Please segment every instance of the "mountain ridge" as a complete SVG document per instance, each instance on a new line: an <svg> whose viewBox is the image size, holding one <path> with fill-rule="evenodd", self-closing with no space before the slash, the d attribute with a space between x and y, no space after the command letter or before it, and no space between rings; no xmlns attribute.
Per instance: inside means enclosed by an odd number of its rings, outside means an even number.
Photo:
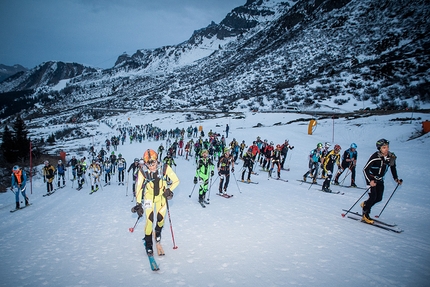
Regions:
<svg viewBox="0 0 430 287"><path fill-rule="evenodd" d="M417 108L430 101L429 89L429 45L428 4L424 1L403 0L399 1L351 0L308 0L281 2L280 1L250 1L234 9L218 24L212 23L206 27L195 31L190 39L177 45L162 47L150 50L138 50L133 55L121 54L112 68L91 70L85 68L67 81L67 85L62 89L55 88L55 83L39 85L34 97L53 98L50 108L60 112L66 107L70 108L76 103L84 103L87 110L101 105L105 108L186 109L192 107L213 110L239 111L244 110L282 110L292 104L300 106L304 109L319 109L324 106L339 106L350 101L356 106L393 109L406 108ZM36 112L27 110L23 113L29 117L34 117ZM2 81L0 90L11 92Z"/></svg>

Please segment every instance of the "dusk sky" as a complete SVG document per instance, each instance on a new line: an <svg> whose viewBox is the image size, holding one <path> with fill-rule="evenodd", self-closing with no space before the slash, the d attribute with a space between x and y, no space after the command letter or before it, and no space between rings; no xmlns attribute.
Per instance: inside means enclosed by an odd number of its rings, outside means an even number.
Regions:
<svg viewBox="0 0 430 287"><path fill-rule="evenodd" d="M118 56L125 52L132 55L139 49L160 47L166 45L178 44L189 39L194 30L206 27L213 21L218 24L233 8L246 4L246 0L0 0L0 64L9 65L19 64L30 69L49 60L69 62L76 62L81 64L104 68L108 68L113 66Z"/></svg>

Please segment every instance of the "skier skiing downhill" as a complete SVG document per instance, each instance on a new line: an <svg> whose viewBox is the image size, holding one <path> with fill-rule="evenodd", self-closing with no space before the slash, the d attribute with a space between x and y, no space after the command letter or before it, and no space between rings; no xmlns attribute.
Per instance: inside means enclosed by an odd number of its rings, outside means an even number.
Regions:
<svg viewBox="0 0 430 287"><path fill-rule="evenodd" d="M209 186L209 178L213 176L214 174L214 165L212 161L209 157L209 153L206 149L201 151L201 158L199 159L196 171L196 175L194 178L194 184L197 184L199 180L200 181L199 192L199 201L201 204L204 202L206 194L208 190Z"/></svg>
<svg viewBox="0 0 430 287"><path fill-rule="evenodd" d="M318 169L321 159L322 154L321 150L323 145L321 144L323 143L318 143L316 148L311 151L309 155L309 169L303 176L303 181L307 182L306 181L307 177L310 173L310 176L314 178L313 179L312 183L316 183L316 179L318 174Z"/></svg>
<svg viewBox="0 0 430 287"><path fill-rule="evenodd" d="M219 189L219 193L222 194L226 195L227 194L227 190L230 178L230 164L231 166L231 172L234 172L234 159L230 152L229 148L226 147L224 150L224 153L220 158L217 164L218 172L218 174L220 178Z"/></svg>
<svg viewBox="0 0 430 287"><path fill-rule="evenodd" d="M340 152L341 148L340 145L336 144L333 150L328 153L323 160L323 166L324 174L326 174L326 177L322 187L322 191L327 192L331 192L330 187L330 183L333 173L333 171L335 164L340 168Z"/></svg>
<svg viewBox="0 0 430 287"><path fill-rule="evenodd" d="M161 237L161 233L164 223L167 205L167 200L170 200L173 196L173 191L179 184L179 180L176 174L168 164L160 164L158 161L158 154L153 150L149 149L144 152L143 157L145 168L138 171L138 175L136 187L136 206L132 208L132 212L137 212L139 218L143 215L144 209L146 218L145 229L145 236L144 238L146 251L148 255L153 255L153 242L152 237L153 229L155 229L155 239L157 243L160 243ZM142 205L142 199L143 201L143 208Z"/></svg>
<svg viewBox="0 0 430 287"><path fill-rule="evenodd" d="M370 217L371 208L377 203L381 201L383 197L384 187L384 177L388 170L389 167L394 180L397 184L401 185L403 181L398 176L396 166L396 155L392 152L389 151L389 141L385 139L381 139L376 142L376 147L378 151L371 155L363 170L366 182L370 187L369 198L365 201L361 203L362 211L362 220L367 223L371 224L375 223Z"/></svg>
<svg viewBox="0 0 430 287"><path fill-rule="evenodd" d="M345 169L349 168L351 172L351 187L357 187L355 183L356 166L357 156L357 145L353 142L350 146L350 148L345 151L342 158L341 168L336 175L334 182L335 186L339 184L339 178Z"/></svg>
<svg viewBox="0 0 430 287"><path fill-rule="evenodd" d="M16 205L16 209L20 209L19 194L20 192L25 200L25 205L28 206L29 204L28 197L27 199L26 192L26 181L27 179L26 172L22 170L23 169L18 166L17 165L13 167L11 177L11 189L13 192L14 188L16 189L15 196Z"/></svg>

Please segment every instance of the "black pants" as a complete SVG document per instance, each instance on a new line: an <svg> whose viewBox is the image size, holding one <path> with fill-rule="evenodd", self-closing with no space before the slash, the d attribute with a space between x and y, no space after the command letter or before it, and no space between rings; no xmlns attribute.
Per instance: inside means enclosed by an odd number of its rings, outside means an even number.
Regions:
<svg viewBox="0 0 430 287"><path fill-rule="evenodd" d="M369 197L364 203L363 212L364 213L370 214L371 209L374 205L382 200L384 191L384 182L382 181L378 181L376 182L376 186L370 188Z"/></svg>

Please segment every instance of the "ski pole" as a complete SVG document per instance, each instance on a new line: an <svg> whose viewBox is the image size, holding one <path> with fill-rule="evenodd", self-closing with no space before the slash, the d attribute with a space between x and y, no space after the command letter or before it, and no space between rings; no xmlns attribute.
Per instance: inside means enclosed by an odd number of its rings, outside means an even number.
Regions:
<svg viewBox="0 0 430 287"><path fill-rule="evenodd" d="M213 179L212 175L210 178L210 183L209 185L208 196L207 200L209 203L210 199L210 192L211 188L210 188L212 184L212 177Z"/></svg>
<svg viewBox="0 0 430 287"><path fill-rule="evenodd" d="M233 171L233 176L235 180L237 187L240 193L242 193L239 187L237 180L235 176L235 174Z"/></svg>
<svg viewBox="0 0 430 287"><path fill-rule="evenodd" d="M173 246L174 244L173 249L177 249L178 247L177 245L176 247L174 236L172 225L171 217L170 215L170 211L168 201L166 198L166 202L168 215L170 226L171 234L172 236Z"/></svg>
<svg viewBox="0 0 430 287"><path fill-rule="evenodd" d="M133 227L130 227L129 230L132 234L133 233L136 226L138 222L141 217L142 216L139 216L136 221Z"/></svg>
<svg viewBox="0 0 430 287"><path fill-rule="evenodd" d="M404 180L400 179L400 183L397 183L397 185L392 193L384 206L379 214L380 215L376 215L375 218L379 218L382 213L387 205L388 203L391 199L394 194L399 186L403 181Z"/></svg>
<svg viewBox="0 0 430 287"><path fill-rule="evenodd" d="M343 179L340 183L340 185L344 185L343 184L348 175L352 172L351 169L348 168L347 174L346 172L344 179L343 177Z"/></svg>
<svg viewBox="0 0 430 287"><path fill-rule="evenodd" d="M127 173L126 188L126 196L128 196L128 188L129 176L129 172Z"/></svg>
<svg viewBox="0 0 430 287"><path fill-rule="evenodd" d="M346 212L341 214L343 218L344 217L345 217L358 202L370 189L372 187L368 186L370 187L365 190L365 191L360 197Z"/></svg>
<svg viewBox="0 0 430 287"><path fill-rule="evenodd" d="M197 184L194 184L194 186L191 193L190 192L189 197L190 199L192 195L195 188Z"/></svg>

